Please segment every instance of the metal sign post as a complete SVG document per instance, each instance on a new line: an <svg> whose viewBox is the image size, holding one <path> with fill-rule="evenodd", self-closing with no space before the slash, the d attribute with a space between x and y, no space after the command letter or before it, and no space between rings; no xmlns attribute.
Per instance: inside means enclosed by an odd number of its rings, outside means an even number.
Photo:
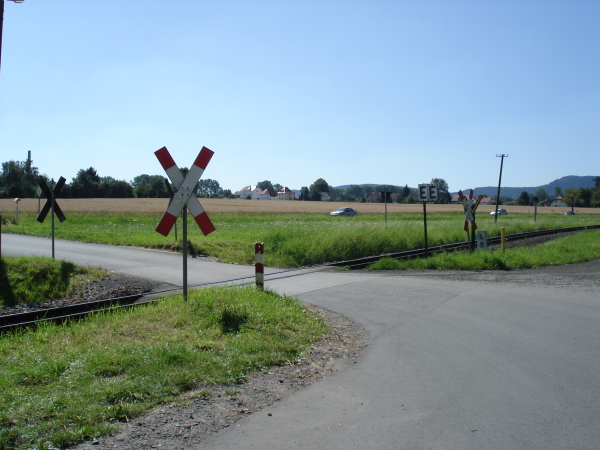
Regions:
<svg viewBox="0 0 600 450"><path fill-rule="evenodd" d="M427 232L426 203L429 201L438 201L438 185L432 184L418 184L418 191L419 199L423 204L424 228L424 241L426 257L428 256L428 241Z"/></svg>
<svg viewBox="0 0 600 450"><path fill-rule="evenodd" d="M175 224L179 214L183 213L182 233L183 237L182 251L183 255L183 298L187 300L187 213L188 209L205 236L213 232L215 228L194 193L194 189L214 153L209 149L203 146L190 170L186 174L179 169L166 147L163 147L155 152L156 156L176 190L170 201L167 209L156 229L156 231L166 237Z"/></svg>
<svg viewBox="0 0 600 450"><path fill-rule="evenodd" d="M392 192L380 191L380 193L383 197L384 201L384 210L385 226L386 231L387 229L387 203L388 199L391 199L391 196Z"/></svg>
<svg viewBox="0 0 600 450"><path fill-rule="evenodd" d="M49 211L51 211L52 233L52 258L55 259L55 225L54 216L58 217L60 222L64 222L66 219L56 200L66 181L66 179L61 176L59 180L51 191L45 181L41 176L38 181L40 187L46 196L47 200L36 220L41 223L44 221Z"/></svg>

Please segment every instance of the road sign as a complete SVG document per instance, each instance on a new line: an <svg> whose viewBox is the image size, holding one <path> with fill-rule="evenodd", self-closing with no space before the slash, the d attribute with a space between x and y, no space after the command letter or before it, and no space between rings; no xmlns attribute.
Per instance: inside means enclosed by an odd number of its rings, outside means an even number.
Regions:
<svg viewBox="0 0 600 450"><path fill-rule="evenodd" d="M487 250L487 232L484 230L481 230L477 231L477 248L479 251L483 251Z"/></svg>
<svg viewBox="0 0 600 450"><path fill-rule="evenodd" d="M56 216L60 222L64 222L66 219L56 200L60 193L66 181L66 180L62 175L52 191L49 188L46 182L43 178L39 177L39 185L45 195L47 200L44 206L36 219L41 223L43 223L49 211L53 209Z"/></svg>
<svg viewBox="0 0 600 450"><path fill-rule="evenodd" d="M438 200L438 185L434 184L419 184L418 189L419 201L427 202L428 201L434 202Z"/></svg>
<svg viewBox="0 0 600 450"><path fill-rule="evenodd" d="M164 215L156 229L158 233L167 236L184 207L187 207L205 236L216 230L193 191L210 160L215 152L205 147L202 148L189 171L185 175L177 166L167 149L164 147L155 152L157 158L175 187L176 191L173 196Z"/></svg>
<svg viewBox="0 0 600 450"><path fill-rule="evenodd" d="M458 198L463 204L465 213L464 230L468 232L468 223L471 222L473 231L477 229L477 226L475 220L475 213L477 208L483 197L482 195L479 195L475 201L473 198L473 190L470 190L468 198L463 195L462 191L459 191Z"/></svg>

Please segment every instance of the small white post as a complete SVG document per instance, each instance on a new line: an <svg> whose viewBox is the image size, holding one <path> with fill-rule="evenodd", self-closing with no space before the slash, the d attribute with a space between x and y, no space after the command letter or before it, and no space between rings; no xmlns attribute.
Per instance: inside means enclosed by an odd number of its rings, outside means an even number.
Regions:
<svg viewBox="0 0 600 450"><path fill-rule="evenodd" d="M260 288L260 289L264 289L264 243L260 243L256 242L255 245L255 268L256 286Z"/></svg>

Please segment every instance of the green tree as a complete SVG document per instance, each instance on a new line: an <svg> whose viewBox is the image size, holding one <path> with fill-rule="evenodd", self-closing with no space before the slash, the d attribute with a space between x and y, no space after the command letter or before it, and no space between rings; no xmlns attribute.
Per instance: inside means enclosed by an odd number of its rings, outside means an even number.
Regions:
<svg viewBox="0 0 600 450"><path fill-rule="evenodd" d="M591 207L591 202L594 189L590 188L579 188L579 193L581 204L581 206L586 207Z"/></svg>
<svg viewBox="0 0 600 450"><path fill-rule="evenodd" d="M365 193L364 187L360 185L352 184L348 186L344 192L343 198L346 200L358 201L361 197L364 197Z"/></svg>
<svg viewBox="0 0 600 450"><path fill-rule="evenodd" d="M302 186L300 191L299 200L306 201L310 200L309 199L309 191L308 187L304 186Z"/></svg>
<svg viewBox="0 0 600 450"><path fill-rule="evenodd" d="M566 188L562 197L563 200L571 209L573 211L575 206L579 206L578 205L581 199L580 192L581 191L571 188Z"/></svg>
<svg viewBox="0 0 600 450"><path fill-rule="evenodd" d="M128 182L121 180L117 180L111 177L102 177L100 181L99 197L106 198L134 198L133 190L132 186Z"/></svg>
<svg viewBox="0 0 600 450"><path fill-rule="evenodd" d="M165 183L166 178L160 175L155 175L141 174L143 175L136 176L131 183L135 197L140 198L167 198L170 196Z"/></svg>
<svg viewBox="0 0 600 450"><path fill-rule="evenodd" d="M544 201L549 200L549 195L545 189L541 188L540 188L535 191L534 196L540 201Z"/></svg>
<svg viewBox="0 0 600 450"><path fill-rule="evenodd" d="M405 198L404 203L410 204L414 204L418 202L417 201L415 197L411 193Z"/></svg>
<svg viewBox="0 0 600 450"><path fill-rule="evenodd" d="M272 184L271 181L267 180L263 180L265 181L259 182L258 181L257 186L262 190L270 189L274 189Z"/></svg>
<svg viewBox="0 0 600 450"><path fill-rule="evenodd" d="M410 194L411 196L411 190L406 184L405 187L401 189L401 190L397 198L397 203L402 203Z"/></svg>
<svg viewBox="0 0 600 450"><path fill-rule="evenodd" d="M518 198L517 200L517 204L520 205L529 206L531 202L530 196L528 192L526 191L522 191L522 192Z"/></svg>
<svg viewBox="0 0 600 450"><path fill-rule="evenodd" d="M217 196L222 193L222 189L217 181L212 179L202 179L198 181L197 188L197 193L203 196Z"/></svg>
<svg viewBox="0 0 600 450"><path fill-rule="evenodd" d="M71 196L74 198L97 198L102 197L100 189L100 178L96 171L92 166L87 169L80 169L77 174L72 180L71 187Z"/></svg>
<svg viewBox="0 0 600 450"><path fill-rule="evenodd" d="M34 197L37 190L39 173L37 168L32 166L32 161L28 160L24 162L14 161L10 161L2 163L2 171L0 175L0 198L29 198Z"/></svg>
<svg viewBox="0 0 600 450"><path fill-rule="evenodd" d="M327 193L328 195L330 191L330 187L328 184L323 178L318 178L309 188L309 192L308 199L312 201L322 201L322 193Z"/></svg>
<svg viewBox="0 0 600 450"><path fill-rule="evenodd" d="M451 202L452 197L449 192L449 187L447 183L444 179L438 178L434 178L431 180L431 184L436 184L438 187L438 200L434 203L443 204L447 204Z"/></svg>
<svg viewBox="0 0 600 450"><path fill-rule="evenodd" d="M599 186L595 188L592 194L591 202L591 206L594 207L600 207L600 186Z"/></svg>

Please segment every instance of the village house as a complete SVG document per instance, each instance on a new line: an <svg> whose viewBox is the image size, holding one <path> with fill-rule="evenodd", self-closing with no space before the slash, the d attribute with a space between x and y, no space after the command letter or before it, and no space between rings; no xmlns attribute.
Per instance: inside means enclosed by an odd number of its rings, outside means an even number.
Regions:
<svg viewBox="0 0 600 450"><path fill-rule="evenodd" d="M234 193L234 197L244 200L248 199L255 200L261 199L264 191L254 184L249 186L244 186L241 190Z"/></svg>
<svg viewBox="0 0 600 450"><path fill-rule="evenodd" d="M568 207L568 205L563 201L562 196L559 196L555 198L550 204L551 207Z"/></svg>
<svg viewBox="0 0 600 450"><path fill-rule="evenodd" d="M280 200L293 200L295 197L295 193L286 187L285 187L277 193L277 199Z"/></svg>
<svg viewBox="0 0 600 450"><path fill-rule="evenodd" d="M254 200L290 200L295 198L295 193L286 187L278 192L271 188L261 190L257 185L250 185L242 188L241 190L234 193L234 197L243 200L249 199Z"/></svg>

